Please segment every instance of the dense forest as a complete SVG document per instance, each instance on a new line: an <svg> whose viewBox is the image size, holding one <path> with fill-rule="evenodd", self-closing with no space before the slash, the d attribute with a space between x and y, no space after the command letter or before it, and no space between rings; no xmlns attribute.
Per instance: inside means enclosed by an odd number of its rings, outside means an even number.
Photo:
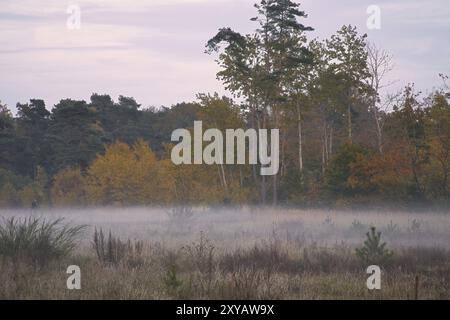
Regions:
<svg viewBox="0 0 450 320"><path fill-rule="evenodd" d="M442 74L442 87L423 95L410 84L399 92L390 93L389 73L393 68L393 59L387 52L375 46L353 26L345 25L328 39L321 40L308 38L307 15L292 1L264 0L256 6L255 32L245 35L224 27L206 43L206 51L221 67L217 76L229 93L229 97L212 94L199 94L196 101L179 103L169 108L143 108L134 98L122 96L116 102L107 94L92 94L90 101L62 100L51 108L42 99L32 99L27 103L17 103L15 115L0 102L0 207L130 205L165 205L184 204L235 205L246 204L312 206L321 205L346 207L356 205L415 205L419 203L445 206L450 203L450 90L446 82L448 78ZM176 166L170 161L171 133L178 128L192 128L195 120L202 120L205 127L222 129L247 128L280 128L280 173L272 177L260 176L256 165L194 165Z"/></svg>

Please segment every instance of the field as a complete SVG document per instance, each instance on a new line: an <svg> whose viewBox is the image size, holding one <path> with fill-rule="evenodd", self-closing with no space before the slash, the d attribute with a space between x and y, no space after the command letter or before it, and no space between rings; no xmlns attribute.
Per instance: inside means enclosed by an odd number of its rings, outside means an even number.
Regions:
<svg viewBox="0 0 450 320"><path fill-rule="evenodd" d="M44 266L36 266L21 259L0 258L0 299L281 299L450 299L450 215L432 212L330 211L323 210L265 209L251 207L239 209L201 208L187 209L112 208L69 210L65 209L39 210L1 210L0 215L6 219L13 216L20 220L30 216L51 220L63 217L71 225L86 225L77 245L71 254L54 260ZM356 254L356 248L361 247L372 225L382 233L382 240L391 254L382 262L382 290L369 291L366 286L368 262ZM66 270L69 265L78 265L81 270L81 290L68 290L66 284L68 276Z"/></svg>

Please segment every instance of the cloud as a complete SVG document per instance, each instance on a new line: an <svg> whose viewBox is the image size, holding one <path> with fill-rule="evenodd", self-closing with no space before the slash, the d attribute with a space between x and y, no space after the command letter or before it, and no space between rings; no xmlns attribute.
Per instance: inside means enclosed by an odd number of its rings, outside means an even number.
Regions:
<svg viewBox="0 0 450 320"><path fill-rule="evenodd" d="M19 0L1 0L0 14L0 68L4 76L0 79L1 99L13 107L17 101L24 101L34 97L44 98L51 105L63 98L69 97L87 99L92 92L109 93L116 98L120 94L135 96L143 105L170 105L183 100L193 100L197 92L222 91L222 85L214 78L218 69L213 57L203 54L205 42L221 27L229 26L244 33L250 32L257 26L248 19L256 14L252 5L255 0ZM406 0L393 1L382 0L378 1L382 9L382 31L370 31L366 30L367 7L373 1L363 0L304 0L301 7L310 15L304 23L317 29L311 36L328 37L344 24L358 25L360 32L368 32L371 41L394 54L397 67L391 78L397 79L405 77L419 85L429 86L438 82L435 70L448 68L450 8L445 0L428 1ZM81 30L71 31L66 28L67 6L77 4L81 9Z"/></svg>
<svg viewBox="0 0 450 320"><path fill-rule="evenodd" d="M206 4L214 2L214 5L219 5L222 3L244 3L248 0L159 0L38 0L2 0L2 5L0 8L0 13L4 13L20 15L24 15L42 17L48 17L57 14L65 13L66 9L71 5L77 5L84 10L88 11L115 11L124 13L137 12L144 10L148 10L157 7L162 7L198 4Z"/></svg>

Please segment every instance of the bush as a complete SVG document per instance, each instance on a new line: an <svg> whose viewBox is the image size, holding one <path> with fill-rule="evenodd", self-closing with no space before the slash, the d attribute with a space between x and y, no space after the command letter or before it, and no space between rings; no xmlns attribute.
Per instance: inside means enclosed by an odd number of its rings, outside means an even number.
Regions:
<svg viewBox="0 0 450 320"><path fill-rule="evenodd" d="M386 249L386 243L381 242L381 232L377 232L375 227L371 227L371 231L366 234L367 240L364 242L363 247L356 249L356 253L359 258L365 263L380 265L385 263L391 258L393 254L390 250Z"/></svg>
<svg viewBox="0 0 450 320"><path fill-rule="evenodd" d="M341 146L341 147L335 156L331 160L325 176L325 187L332 195L351 196L355 194L355 190L349 180L352 174L352 166L368 156L368 151L362 147L352 143L348 142Z"/></svg>
<svg viewBox="0 0 450 320"><path fill-rule="evenodd" d="M72 252L76 245L77 239L82 232L85 226L76 226L72 227L63 223L63 219L57 219L53 221L49 221L38 218L32 218L18 219L14 218L4 219L0 225L0 256L9 259L15 264L22 262L31 263L34 268L42 268L52 261L64 258Z"/></svg>

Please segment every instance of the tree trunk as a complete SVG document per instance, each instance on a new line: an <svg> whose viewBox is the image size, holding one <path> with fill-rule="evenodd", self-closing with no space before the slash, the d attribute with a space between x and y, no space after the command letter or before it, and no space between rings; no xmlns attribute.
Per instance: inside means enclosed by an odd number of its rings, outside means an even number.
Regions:
<svg viewBox="0 0 450 320"><path fill-rule="evenodd" d="M273 206L277 206L278 201L277 190L278 192L277 187L277 175L274 175L273 178Z"/></svg>
<svg viewBox="0 0 450 320"><path fill-rule="evenodd" d="M350 143L352 143L353 134L352 129L352 116L351 107L349 103L347 112L348 122L348 138Z"/></svg>
<svg viewBox="0 0 450 320"><path fill-rule="evenodd" d="M325 160L325 164L327 164L329 160L329 150L328 133L328 124L325 125L324 137L323 146L324 144Z"/></svg>
<svg viewBox="0 0 450 320"><path fill-rule="evenodd" d="M263 206L267 205L266 204L266 178L267 177L263 176L261 178L261 201ZM258 120L258 129L265 129L266 127L266 115L267 105L263 111L262 120L262 127L261 124Z"/></svg>
<svg viewBox="0 0 450 320"><path fill-rule="evenodd" d="M273 206L277 206L278 198L278 184L277 186L278 181L277 177L278 173L274 175L273 176L273 186L272 202ZM279 128L279 119L278 114L276 109L275 111L275 107L272 107L272 108L274 115L274 120L275 128ZM275 142L271 141L271 145ZM272 157L275 155L271 154L271 158Z"/></svg>
<svg viewBox="0 0 450 320"><path fill-rule="evenodd" d="M329 145L329 155L332 156L333 154L333 136L334 138L333 122L330 126L330 130Z"/></svg>
<svg viewBox="0 0 450 320"><path fill-rule="evenodd" d="M281 151L280 170L280 176L283 177L285 176L286 172L286 151L287 139L285 134L283 133L282 132L281 139Z"/></svg>
<svg viewBox="0 0 450 320"><path fill-rule="evenodd" d="M322 145L322 175L325 176L326 161L325 158L325 146L323 142Z"/></svg>
<svg viewBox="0 0 450 320"><path fill-rule="evenodd" d="M322 144L322 175L325 176L326 167L328 159L327 158L327 126L326 121L323 125Z"/></svg>
<svg viewBox="0 0 450 320"><path fill-rule="evenodd" d="M376 98L374 98L373 106L373 111L376 125L377 133L377 140L379 152L382 156L383 152L383 136L382 129L380 121L376 104Z"/></svg>
<svg viewBox="0 0 450 320"><path fill-rule="evenodd" d="M257 105L256 101L257 102L256 98L252 95L250 95L250 106L249 104L250 112L251 128L256 130L260 128L260 120L257 113L258 112ZM261 190L260 181L257 173L258 165L252 164L251 166L252 176L256 190Z"/></svg>
<svg viewBox="0 0 450 320"><path fill-rule="evenodd" d="M300 108L298 104L297 103L297 107L298 125L298 133L299 153L299 167L301 173L303 170L303 143L302 124L302 120Z"/></svg>

